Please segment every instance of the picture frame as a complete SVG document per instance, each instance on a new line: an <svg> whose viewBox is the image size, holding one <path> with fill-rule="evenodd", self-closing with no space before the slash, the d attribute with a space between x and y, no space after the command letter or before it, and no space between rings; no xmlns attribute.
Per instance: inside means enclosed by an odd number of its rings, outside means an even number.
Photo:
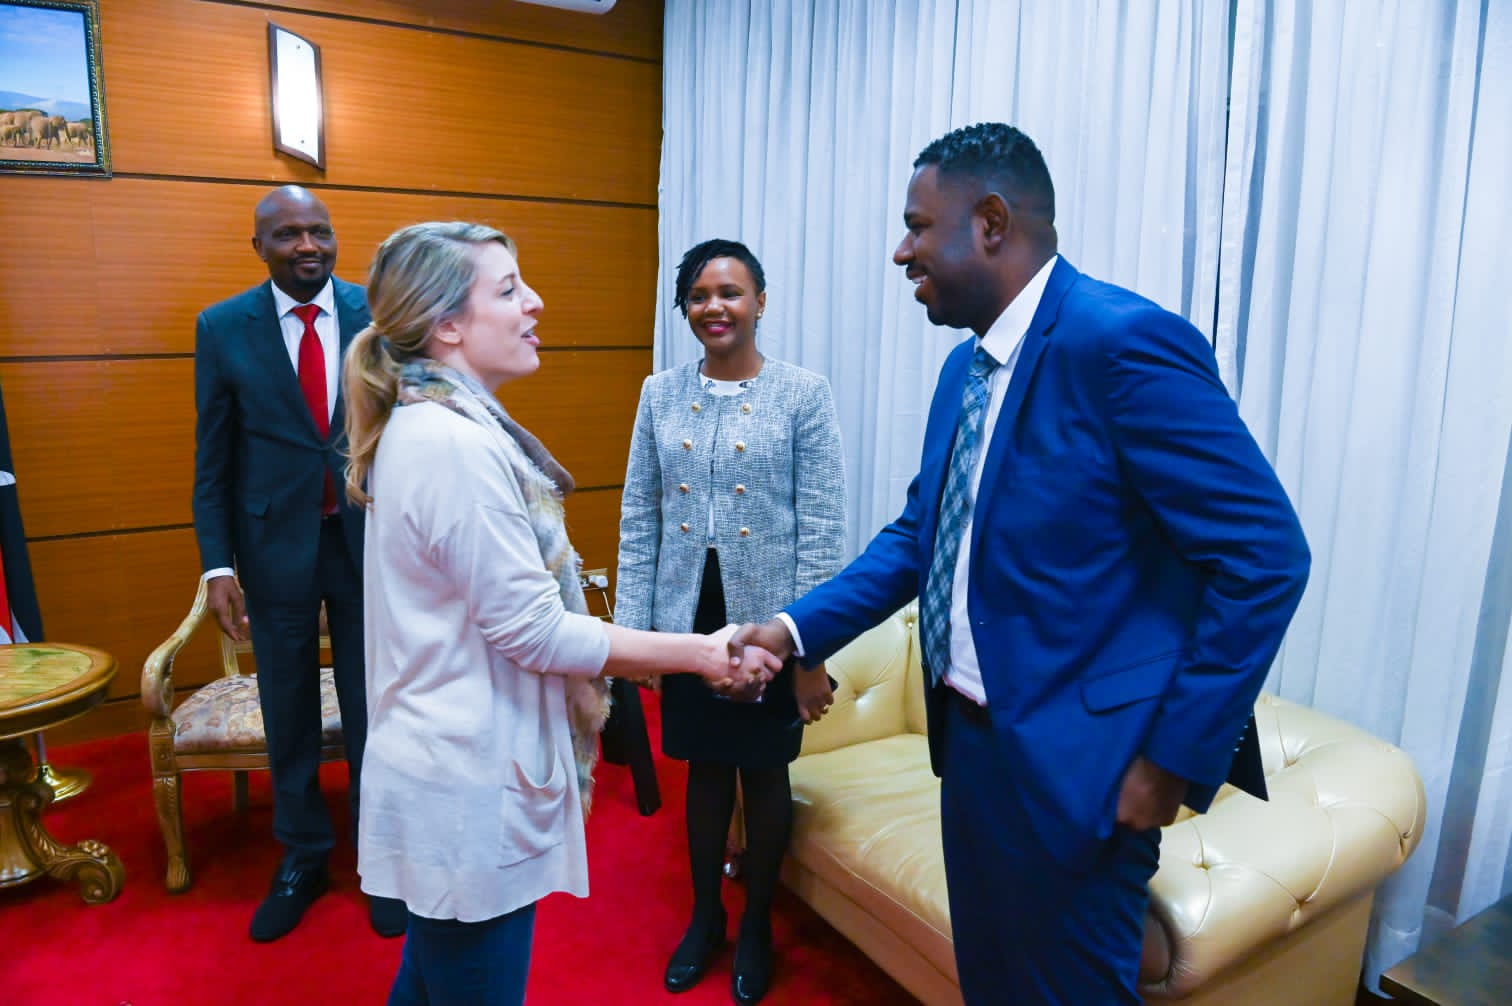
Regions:
<svg viewBox="0 0 1512 1006"><path fill-rule="evenodd" d="M0 0L0 172L101 176L112 175L101 62L98 0Z"/></svg>

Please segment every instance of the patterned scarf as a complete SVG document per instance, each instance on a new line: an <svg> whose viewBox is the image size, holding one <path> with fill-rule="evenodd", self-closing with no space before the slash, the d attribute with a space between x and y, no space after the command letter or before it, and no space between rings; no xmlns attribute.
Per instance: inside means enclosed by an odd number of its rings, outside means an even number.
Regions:
<svg viewBox="0 0 1512 1006"><path fill-rule="evenodd" d="M563 498L575 488L571 476L540 441L511 418L496 398L470 377L429 358L421 356L402 365L399 377L398 406L433 401L496 433L526 502L529 521L537 540L543 565L557 581L560 598L567 611L588 614L579 578L581 561L567 537ZM593 785L593 771L598 755L598 738L609 713L609 687L605 678L565 677L568 716L584 814L590 810Z"/></svg>

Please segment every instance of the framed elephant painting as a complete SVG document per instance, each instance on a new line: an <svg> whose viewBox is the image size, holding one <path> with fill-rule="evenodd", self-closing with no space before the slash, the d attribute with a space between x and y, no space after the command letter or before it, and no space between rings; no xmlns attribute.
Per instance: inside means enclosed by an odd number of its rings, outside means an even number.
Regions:
<svg viewBox="0 0 1512 1006"><path fill-rule="evenodd" d="M111 170L99 50L99 16L97 0L0 0L0 171L109 176Z"/></svg>

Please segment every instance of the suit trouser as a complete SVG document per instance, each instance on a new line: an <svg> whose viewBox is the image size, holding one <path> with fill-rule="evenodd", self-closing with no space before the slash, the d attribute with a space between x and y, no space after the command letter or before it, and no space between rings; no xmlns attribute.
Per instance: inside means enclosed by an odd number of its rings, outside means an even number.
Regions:
<svg viewBox="0 0 1512 1006"><path fill-rule="evenodd" d="M355 836L359 806L360 772L367 730L363 650L362 582L360 570L346 543L340 517L322 519L314 582L301 582L292 576L270 596L246 596L273 787L274 833L291 857L306 865L320 864L334 844L334 830L319 784L321 745L319 604L325 601L348 772L351 825Z"/></svg>
<svg viewBox="0 0 1512 1006"><path fill-rule="evenodd" d="M970 1006L1102 1006L1140 1003L1136 988L1149 881L1158 865L1159 829L1135 833L1119 827L1093 860L1077 869L1060 864L1046 850L1027 821L1014 782L984 711L975 714L965 699L948 698L941 796L945 864L956 959L964 1001Z"/></svg>

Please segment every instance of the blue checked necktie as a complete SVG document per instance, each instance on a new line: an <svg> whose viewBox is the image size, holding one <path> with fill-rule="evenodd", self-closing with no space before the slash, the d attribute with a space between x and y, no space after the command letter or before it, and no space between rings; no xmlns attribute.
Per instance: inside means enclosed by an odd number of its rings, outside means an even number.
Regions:
<svg viewBox="0 0 1512 1006"><path fill-rule="evenodd" d="M972 359L943 492L932 560L921 602L920 620L924 660L933 685L942 681L950 663L950 614L955 569L962 541L972 510L969 492L990 393L988 380L1000 363L978 345Z"/></svg>

